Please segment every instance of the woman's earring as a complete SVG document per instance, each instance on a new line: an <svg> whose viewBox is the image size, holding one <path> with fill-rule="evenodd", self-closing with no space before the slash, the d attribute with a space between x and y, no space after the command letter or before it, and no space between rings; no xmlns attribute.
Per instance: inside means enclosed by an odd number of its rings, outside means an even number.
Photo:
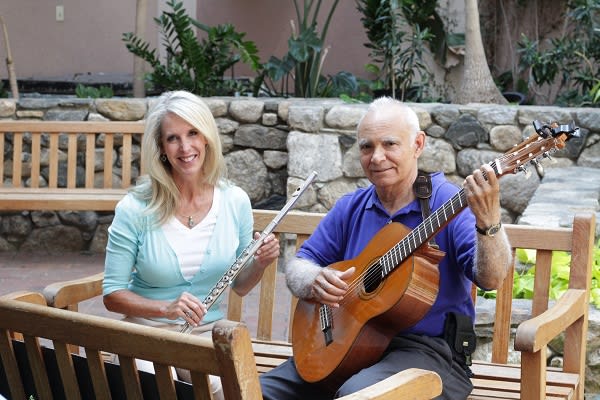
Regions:
<svg viewBox="0 0 600 400"><path fill-rule="evenodd" d="M160 158L160 161L164 163L165 161L166 163L167 159L166 154L161 154L159 158Z"/></svg>

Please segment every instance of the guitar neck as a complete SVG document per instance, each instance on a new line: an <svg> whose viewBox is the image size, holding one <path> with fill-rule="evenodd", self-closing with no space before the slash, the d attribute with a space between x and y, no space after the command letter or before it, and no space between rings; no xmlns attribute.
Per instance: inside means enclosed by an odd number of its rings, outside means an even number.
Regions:
<svg viewBox="0 0 600 400"><path fill-rule="evenodd" d="M380 262L382 269L382 277L387 276L394 268L402 263L407 258L418 248L427 241L461 211L467 206L465 190L461 188L455 195L448 200L440 207L433 212L420 224L381 257Z"/></svg>

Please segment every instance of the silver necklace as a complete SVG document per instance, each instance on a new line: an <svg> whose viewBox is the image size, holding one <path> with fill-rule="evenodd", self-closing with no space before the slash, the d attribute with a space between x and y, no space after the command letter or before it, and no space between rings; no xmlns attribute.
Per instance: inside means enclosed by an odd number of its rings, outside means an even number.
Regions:
<svg viewBox="0 0 600 400"><path fill-rule="evenodd" d="M194 220L193 219L193 215L190 215L187 217L188 221L187 223L189 228L192 228L195 224Z"/></svg>

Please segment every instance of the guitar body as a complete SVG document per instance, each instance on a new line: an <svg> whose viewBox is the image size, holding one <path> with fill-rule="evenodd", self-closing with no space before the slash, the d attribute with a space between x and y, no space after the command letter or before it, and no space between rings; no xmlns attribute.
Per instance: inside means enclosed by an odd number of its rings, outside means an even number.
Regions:
<svg viewBox="0 0 600 400"><path fill-rule="evenodd" d="M426 242L384 278L374 281L373 276L381 277L380 273L368 273L369 269L380 268L378 259L411 231L399 222L387 225L374 236L364 250L355 258L330 265L331 268L342 271L356 266L356 272L352 279L353 284L337 309L309 301L299 300L295 311L292 329L292 343L295 362L299 373L304 380L337 386L353 374L377 361L397 333L415 324L427 313L437 296L439 277L437 265L445 253L430 247ZM322 306L330 309L332 323L326 336L322 328ZM356 277L371 277L360 279Z"/></svg>

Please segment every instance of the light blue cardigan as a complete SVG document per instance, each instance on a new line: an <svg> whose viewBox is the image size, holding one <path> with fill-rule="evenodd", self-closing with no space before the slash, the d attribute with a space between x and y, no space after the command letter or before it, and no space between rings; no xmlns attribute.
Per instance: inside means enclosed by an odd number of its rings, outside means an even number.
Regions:
<svg viewBox="0 0 600 400"><path fill-rule="evenodd" d="M185 290L203 300L211 289L233 263L252 239L253 221L251 204L247 194L237 186L221 184L221 202L214 231L209 243L206 255L198 273L189 281L183 277L176 255L170 246L162 230L153 217L144 213L146 204L129 193L117 205L113 221L108 231L109 235L106 251L105 270L103 285L103 296L118 290L127 289L146 298L171 301L175 299ZM207 323L223 318L223 314L219 307L223 296L210 309L202 322ZM156 319L161 322L182 323L182 319L176 320Z"/></svg>

